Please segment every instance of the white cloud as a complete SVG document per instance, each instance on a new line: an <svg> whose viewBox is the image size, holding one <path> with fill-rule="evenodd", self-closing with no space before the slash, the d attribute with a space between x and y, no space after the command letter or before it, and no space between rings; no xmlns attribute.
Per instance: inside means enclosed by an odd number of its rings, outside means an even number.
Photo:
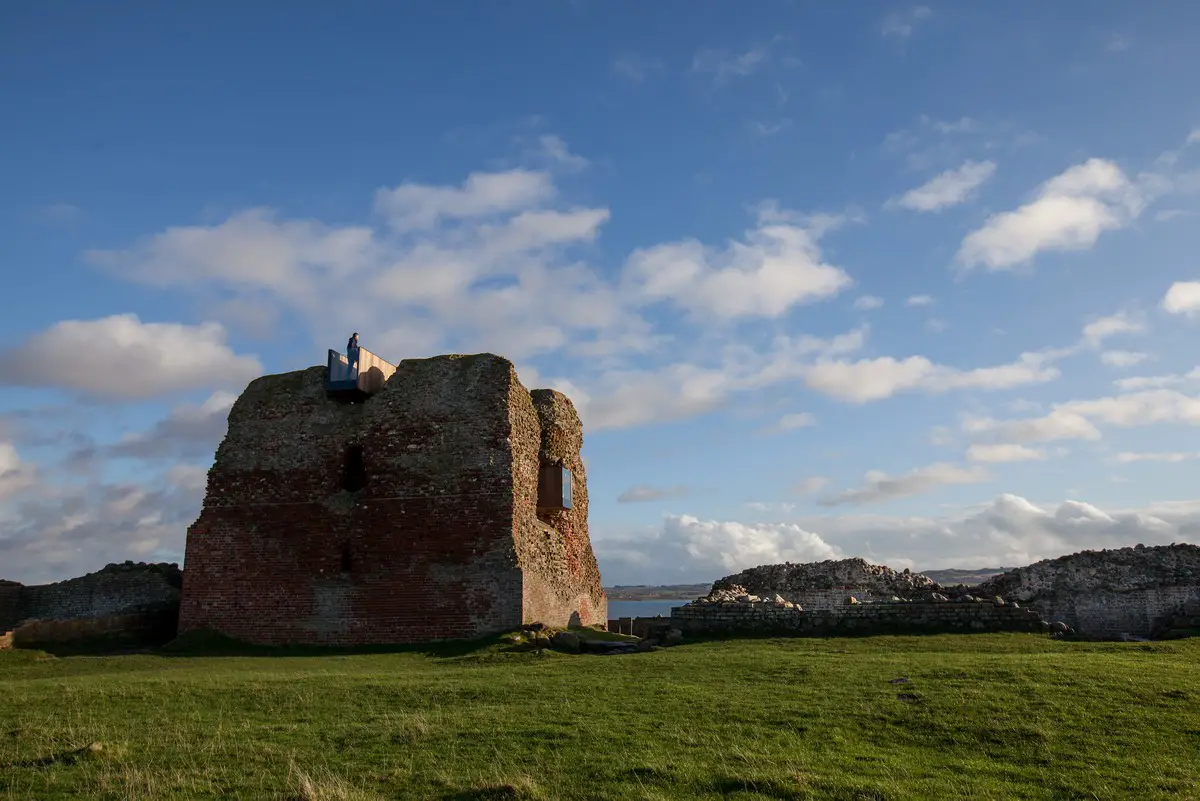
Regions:
<svg viewBox="0 0 1200 801"><path fill-rule="evenodd" d="M394 228L401 231L429 229L444 220L483 218L532 207L552 199L557 194L549 173L518 169L492 173L475 172L469 175L461 187L451 187L406 183L391 189L380 189L376 192L375 209Z"/></svg>
<svg viewBox="0 0 1200 801"><path fill-rule="evenodd" d="M1045 452L1037 449L1030 448L1016 444L1002 443L998 444L976 444L969 447L967 453L967 459L973 462L992 463L1004 463L1042 460L1046 458Z"/></svg>
<svg viewBox="0 0 1200 801"><path fill-rule="evenodd" d="M758 512L777 512L785 514L789 514L793 512L796 505L792 503L780 502L771 503L767 502L746 502L746 507Z"/></svg>
<svg viewBox="0 0 1200 801"><path fill-rule="evenodd" d="M1192 316L1200 312L1200 281L1181 281L1173 283L1164 296L1160 306L1167 312L1173 314L1181 314Z"/></svg>
<svg viewBox="0 0 1200 801"><path fill-rule="evenodd" d="M1200 425L1200 399L1167 389L1152 389L1089 400L1077 400L1056 404L1050 413L1041 417L1003 421L987 418L966 417L962 426L965 432L980 435L989 435L1001 442L1016 443L1073 439L1096 440L1102 438L1098 425L1137 427L1158 424Z"/></svg>
<svg viewBox="0 0 1200 801"><path fill-rule="evenodd" d="M148 430L127 435L107 449L108 454L115 457L129 457L146 459L165 458L190 458L211 457L226 432L228 415L238 396L228 392L216 392L200 404L183 403L174 408L167 417L157 422Z"/></svg>
<svg viewBox="0 0 1200 801"><path fill-rule="evenodd" d="M636 250L627 260L622 278L626 292L646 303L666 301L698 316L728 320L753 316L776 318L798 305L828 299L854 284L844 269L822 262L818 240L828 229L840 223L840 219L824 217L801 219L767 206L759 210L759 226L747 232L744 241L734 241L722 249L711 248L693 239Z"/></svg>
<svg viewBox="0 0 1200 801"><path fill-rule="evenodd" d="M1092 346L1098 346L1110 337L1123 334L1139 334L1145 331L1144 323L1132 317L1127 313L1124 312L1093 320L1085 325L1082 332L1082 338L1085 344Z"/></svg>
<svg viewBox="0 0 1200 801"><path fill-rule="evenodd" d="M1120 392L1135 392L1152 389L1157 389L1184 384L1200 380L1200 366L1184 374L1172 374L1156 376L1141 376L1118 379L1113 382Z"/></svg>
<svg viewBox="0 0 1200 801"><path fill-rule="evenodd" d="M930 305L934 303L934 298L928 295L915 295L907 298L905 302L908 307L920 307Z"/></svg>
<svg viewBox="0 0 1200 801"><path fill-rule="evenodd" d="M841 554L818 536L795 525L782 523L768 524L751 524L723 521L704 521L690 515L668 516L663 524L662 539L673 542L687 556L689 561L732 572L736 572L746 566L777 563L786 561L805 562L836 558Z"/></svg>
<svg viewBox="0 0 1200 801"><path fill-rule="evenodd" d="M0 441L0 502L12 498L35 484L37 479L35 467L22 461L15 446L11 443Z"/></svg>
<svg viewBox="0 0 1200 801"><path fill-rule="evenodd" d="M983 468L975 467L968 468L946 463L935 463L911 471L903 475L893 477L879 471L869 471L864 477L864 486L848 490L820 501L821 505L828 506L871 504L924 493L942 486L979 483L990 480L990 476Z"/></svg>
<svg viewBox="0 0 1200 801"><path fill-rule="evenodd" d="M965 417L962 424L963 431L972 434L988 434L1003 442L1012 443L1045 442L1066 439L1076 439L1095 440L1101 437L1100 431L1084 416L1061 409L1057 409L1042 417L1002 421L991 418Z"/></svg>
<svg viewBox="0 0 1200 801"><path fill-rule="evenodd" d="M1101 359L1104 364L1109 366L1121 368L1130 367L1141 363L1149 358L1148 354L1144 353L1119 350L1106 351L1101 354Z"/></svg>
<svg viewBox="0 0 1200 801"><path fill-rule="evenodd" d="M93 264L111 269L122 277L157 287L180 286L190 288L212 282L249 290L268 290L293 300L304 300L315 306L323 283L345 284L354 273L370 263L376 247L370 227L330 227L312 220L276 220L268 209L251 209L234 215L218 226L170 227L163 233L137 241L131 248L121 251L89 250L84 257Z"/></svg>
<svg viewBox="0 0 1200 801"><path fill-rule="evenodd" d="M961 204L972 198L975 190L990 178L996 170L996 164L990 161L980 162L968 161L956 169L948 170L938 175L923 185L909 191L899 198L889 201L889 205L895 205L919 212L934 212Z"/></svg>
<svg viewBox="0 0 1200 801"><path fill-rule="evenodd" d="M853 305L855 309L862 310L871 310L879 308L884 305L884 300L876 296L864 295L856 299Z"/></svg>
<svg viewBox="0 0 1200 801"><path fill-rule="evenodd" d="M668 498L681 497L687 495L689 491L686 486L662 487L657 487L646 485L636 485L622 492L616 500L620 503L627 503L650 502Z"/></svg>
<svg viewBox="0 0 1200 801"><path fill-rule="evenodd" d="M556 166L565 170L575 171L584 169L589 165L589 161L584 157L571 152L562 138L553 134L543 134L539 138L540 155Z"/></svg>
<svg viewBox="0 0 1200 801"><path fill-rule="evenodd" d="M1120 452L1115 457L1115 461L1122 463L1155 462L1176 463L1200 458L1200 453L1194 452Z"/></svg>
<svg viewBox="0 0 1200 801"><path fill-rule="evenodd" d="M214 386L239 386L262 374L263 368L255 357L235 354L226 344L226 332L220 324L143 323L135 314L122 314L94 320L71 320L59 322L15 347L0 352L0 382L9 386L54 387L105 397L130 400Z"/></svg>
<svg viewBox="0 0 1200 801"><path fill-rule="evenodd" d="M881 400L905 391L921 391L935 394L960 389L1006 389L1028 384L1042 383L1056 379L1060 374L1057 368L1048 365L1045 355L1025 352L1015 363L964 370L934 363L922 356L911 356L900 360L890 357L884 357L854 361L834 360L819 361L804 370L804 381L809 388L829 396L854 403L864 403Z"/></svg>
<svg viewBox="0 0 1200 801"><path fill-rule="evenodd" d="M1143 196L1114 162L1093 158L1068 170L1044 183L1033 200L1015 210L992 215L983 226L965 237L956 258L965 269L982 265L990 271L1008 270L1031 260L1037 253L1047 250L1074 251L1089 249L1104 231L1122 228L1139 215L1145 203Z"/></svg>
<svg viewBox="0 0 1200 801"><path fill-rule="evenodd" d="M691 68L692 72L712 75L717 84L725 84L734 78L752 75L768 63L772 46L782 37L777 37L769 42L753 46L742 53L733 54L723 49L703 49L694 56Z"/></svg>
<svg viewBox="0 0 1200 801"><path fill-rule="evenodd" d="M845 513L799 518L790 523L771 526L733 522L702 522L692 518L670 518L658 529L622 536L600 536L594 540L606 581L618 583L647 583L709 581L758 565L857 556L898 569L927 570L949 568L1014 567L1083 550L1200 541L1200 502L1167 503L1134 509L1104 509L1072 499L1053 505L1036 504L1018 495L1002 494L989 504L965 514L929 517Z"/></svg>
<svg viewBox="0 0 1200 801"><path fill-rule="evenodd" d="M811 413L805 412L787 414L781 417L777 425L778 430L785 431L816 425L816 419Z"/></svg>
<svg viewBox="0 0 1200 801"><path fill-rule="evenodd" d="M928 7L923 5L914 7L902 12L893 12L884 18L881 29L881 33L884 38L894 38L902 40L909 38L913 33L918 22L929 17L933 13Z"/></svg>
<svg viewBox="0 0 1200 801"><path fill-rule="evenodd" d="M829 484L828 478L821 476L811 476L799 480L794 483L791 488L791 492L801 495L807 495L816 493Z"/></svg>
<svg viewBox="0 0 1200 801"><path fill-rule="evenodd" d="M1189 146L1193 144L1200 143L1200 126L1192 129L1185 141L1185 146Z"/></svg>

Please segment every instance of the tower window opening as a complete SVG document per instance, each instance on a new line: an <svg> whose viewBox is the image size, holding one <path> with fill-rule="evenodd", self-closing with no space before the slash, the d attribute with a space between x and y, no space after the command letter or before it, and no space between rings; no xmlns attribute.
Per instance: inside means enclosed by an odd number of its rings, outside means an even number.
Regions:
<svg viewBox="0 0 1200 801"><path fill-rule="evenodd" d="M356 492L363 489L367 483L367 477L364 464L363 449L362 444L353 444L348 447L346 454L341 484L342 488L349 492Z"/></svg>
<svg viewBox="0 0 1200 801"><path fill-rule="evenodd" d="M350 573L352 568L352 560L350 544L348 542L342 544L341 559L341 571L344 575Z"/></svg>

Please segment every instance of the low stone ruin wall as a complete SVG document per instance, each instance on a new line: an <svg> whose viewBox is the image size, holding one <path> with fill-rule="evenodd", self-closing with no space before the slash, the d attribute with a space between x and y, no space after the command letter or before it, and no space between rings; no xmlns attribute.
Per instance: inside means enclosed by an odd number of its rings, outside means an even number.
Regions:
<svg viewBox="0 0 1200 801"><path fill-rule="evenodd" d="M1200 603L1200 587L1168 586L1119 592L1100 590L1072 595L1064 595L1030 599L1025 603L1036 608L1049 620L1061 620L1085 636L1102 639L1119 639L1127 636L1142 637L1151 636L1155 621L1192 600Z"/></svg>
<svg viewBox="0 0 1200 801"><path fill-rule="evenodd" d="M1153 639L1174 639L1186 637L1200 636L1200 598L1185 602L1166 614L1160 616L1152 624L1150 634Z"/></svg>
<svg viewBox="0 0 1200 801"><path fill-rule="evenodd" d="M136 646L165 644L175 637L177 631L178 609L161 609L161 610L97 617L55 620L33 620L19 626L11 632L7 647L18 648L41 648L72 644L84 644L103 640L107 644Z"/></svg>
<svg viewBox="0 0 1200 801"><path fill-rule="evenodd" d="M40 644L104 638L152 642L173 637L178 618L182 573L176 564L112 563L99 571L80 577L50 584L25 586L14 582L0 582L0 635L13 631L5 644L9 647L34 647Z"/></svg>
<svg viewBox="0 0 1200 801"><path fill-rule="evenodd" d="M759 600L690 604L672 609L671 623L686 633L784 632L817 635L871 633L991 631L1046 632L1050 626L1036 611L1008 602L1002 603L994 600L910 601L848 604L839 609L813 610L802 609L793 604Z"/></svg>

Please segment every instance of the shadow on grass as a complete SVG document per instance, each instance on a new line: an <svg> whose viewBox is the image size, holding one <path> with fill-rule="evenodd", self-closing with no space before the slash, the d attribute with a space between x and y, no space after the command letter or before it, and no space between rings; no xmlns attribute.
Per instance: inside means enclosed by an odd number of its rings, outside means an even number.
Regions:
<svg viewBox="0 0 1200 801"><path fill-rule="evenodd" d="M0 769L33 768L44 768L56 765L72 765L82 760L95 757L101 753L102 748L97 742L81 748L64 751L34 759L20 760L7 763L0 763Z"/></svg>
<svg viewBox="0 0 1200 801"><path fill-rule="evenodd" d="M208 630L186 632L152 652L157 656L186 658L205 657L269 657L286 658L324 656L340 656L405 653L444 658L460 657L485 652L514 652L518 650L509 632L475 639L440 640L421 643L349 646L293 645L270 646L248 643Z"/></svg>

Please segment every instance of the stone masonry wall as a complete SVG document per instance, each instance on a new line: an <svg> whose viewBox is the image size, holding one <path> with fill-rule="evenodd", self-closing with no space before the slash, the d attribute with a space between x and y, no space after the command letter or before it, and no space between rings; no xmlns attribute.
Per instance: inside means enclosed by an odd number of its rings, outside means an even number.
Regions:
<svg viewBox="0 0 1200 801"><path fill-rule="evenodd" d="M78 620L173 608L179 601L181 580L179 568L175 565L159 564L148 565L129 562L124 564L115 564L85 576L45 585L21 586L12 627L33 620Z"/></svg>
<svg viewBox="0 0 1200 801"><path fill-rule="evenodd" d="M591 625L607 623L607 600L601 585L600 573L588 533L588 501L586 471L581 455L583 436L582 424L571 401L563 394L550 390L534 390L530 395L539 422L540 442L536 460L528 459L523 463L536 471L539 465L564 464L573 474L572 509L547 511L541 519L529 512L536 509L537 481L520 481L517 507L521 512L515 522L516 541L524 571L524 601L527 621L537 620L556 626L571 624Z"/></svg>
<svg viewBox="0 0 1200 801"><path fill-rule="evenodd" d="M1119 638L1127 635L1149 637L1156 620L1192 600L1200 600L1200 546L1181 544L1168 546L1136 547L1077 553L1006 572L985 582L974 593L1004 595L1036 609L1050 622L1062 621L1083 635L1100 638Z"/></svg>
<svg viewBox="0 0 1200 801"><path fill-rule="evenodd" d="M1049 627L1034 610L992 600L924 602L887 602L846 605L840 610L812 611L787 603L760 600L689 604L671 609L671 623L685 633L787 632L816 635L857 633L987 631L1045 632Z"/></svg>
<svg viewBox="0 0 1200 801"><path fill-rule="evenodd" d="M528 570L523 568L517 520L528 521L525 498L535 498L541 434L538 416L510 361L488 354L402 361L382 391L361 403L346 404L325 397L323 367L256 379L230 411L228 433L217 452L202 513L188 533L180 630L211 628L248 642L347 645L474 636L531 622L524 603ZM361 472L353 469L356 452L361 455Z"/></svg>

